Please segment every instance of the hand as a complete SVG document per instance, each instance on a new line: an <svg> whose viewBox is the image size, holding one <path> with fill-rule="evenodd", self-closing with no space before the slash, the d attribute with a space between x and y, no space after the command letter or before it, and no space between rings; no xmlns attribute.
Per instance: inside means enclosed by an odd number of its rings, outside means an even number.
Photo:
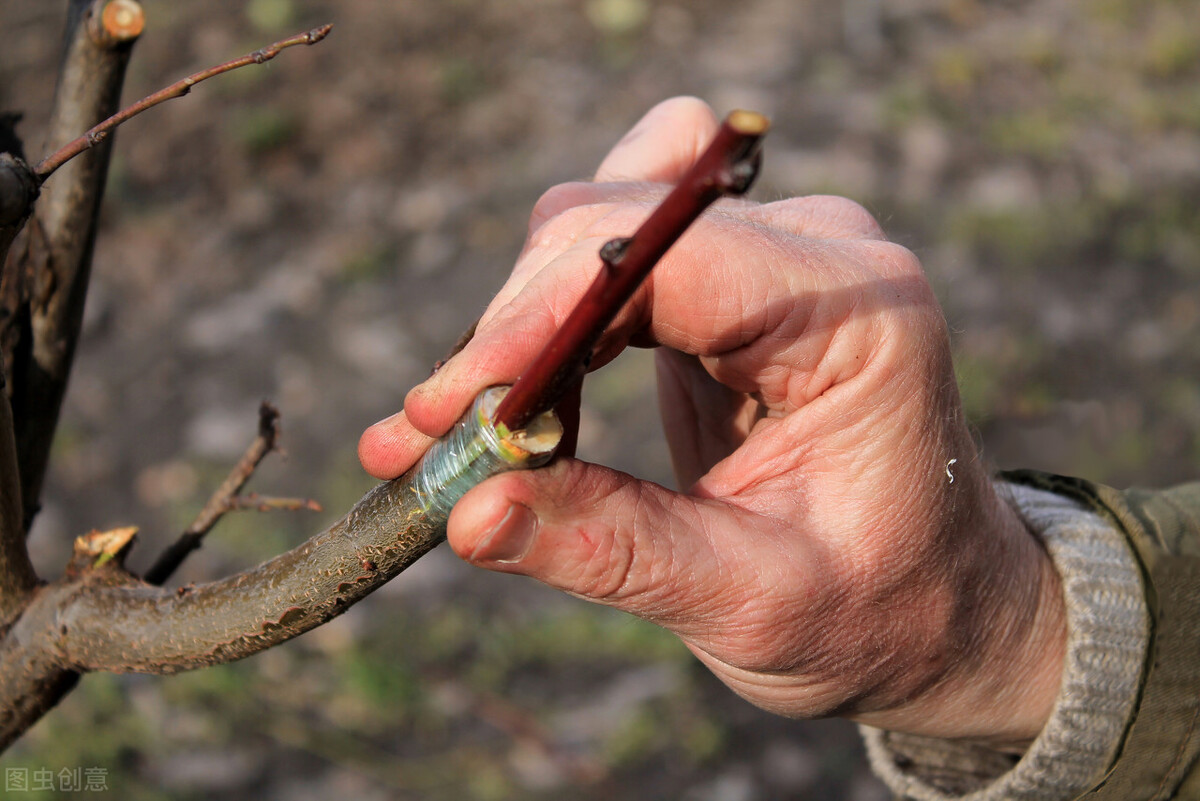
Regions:
<svg viewBox="0 0 1200 801"><path fill-rule="evenodd" d="M593 366L609 361L628 345L655 346L664 424L682 494L597 465L562 457L545 469L494 477L466 494L449 517L448 542L462 558L488 569L527 575L576 595L620 608L671 629L730 687L764 709L795 717L843 715L884 728L1019 748L1034 737L1049 717L1061 674L1066 627L1059 581L1043 549L995 492L966 427L952 371L945 322L914 255L885 239L877 223L858 204L832 197L806 197L764 204L723 200L688 231L603 336ZM359 446L363 465L378 478L399 475L462 414L482 387L512 382L586 290L605 240L630 234L709 141L718 123L707 106L679 98L656 107L608 154L593 183L568 184L548 191L534 209L527 242L511 278L489 307L468 347L406 398L404 411L368 429Z"/></svg>

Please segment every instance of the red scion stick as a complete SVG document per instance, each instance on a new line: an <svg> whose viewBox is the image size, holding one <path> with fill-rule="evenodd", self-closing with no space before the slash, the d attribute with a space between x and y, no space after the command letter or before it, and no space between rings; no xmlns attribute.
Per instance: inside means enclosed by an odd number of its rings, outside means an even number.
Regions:
<svg viewBox="0 0 1200 801"><path fill-rule="evenodd" d="M521 375L497 407L492 423L512 431L522 428L539 413L553 406L585 371L596 341L666 252L707 207L724 194L739 195L747 191L757 175L761 160L759 145L769 126L768 118L756 112L734 111L727 116L710 145L632 237L611 240L599 250L603 267L581 300L531 365Z"/></svg>

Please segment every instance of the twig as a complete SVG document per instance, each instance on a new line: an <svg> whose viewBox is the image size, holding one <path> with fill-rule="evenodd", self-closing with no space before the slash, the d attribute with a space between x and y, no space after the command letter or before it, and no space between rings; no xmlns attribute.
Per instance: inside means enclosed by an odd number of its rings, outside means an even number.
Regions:
<svg viewBox="0 0 1200 801"><path fill-rule="evenodd" d="M134 116L161 103L187 94L195 84L220 74L252 64L262 64L272 59L284 49L296 45L312 45L324 39L333 28L331 23L299 34L243 56L195 73L125 108L103 121L41 161L34 169L39 181L44 181L65 162L101 142L112 130Z"/></svg>
<svg viewBox="0 0 1200 801"><path fill-rule="evenodd" d="M245 495L240 495L229 499L226 511L234 511L249 510L262 512L277 511L297 511L304 510L318 512L324 511L322 507L315 499L266 496L251 492Z"/></svg>
<svg viewBox="0 0 1200 801"><path fill-rule="evenodd" d="M200 547L205 536L227 512L240 508L247 508L238 495L264 458L275 448L279 432L279 411L270 404L265 402L259 408L258 434L225 479L214 492L195 519L172 545L161 554L144 576L144 580L151 584L160 585L169 578L189 554ZM313 501L298 501L292 508L319 508ZM267 499L258 499L258 503L265 503ZM282 505L268 508L284 508Z"/></svg>
<svg viewBox="0 0 1200 801"><path fill-rule="evenodd" d="M707 207L724 194L741 194L748 190L757 174L760 161L759 145L769 126L767 118L755 112L736 111L728 115L709 147L631 238L610 240L599 252L604 265L582 299L534 361L518 379L495 412L494 423L509 430L521 429L540 412L553 407L584 374L596 341L664 254Z"/></svg>

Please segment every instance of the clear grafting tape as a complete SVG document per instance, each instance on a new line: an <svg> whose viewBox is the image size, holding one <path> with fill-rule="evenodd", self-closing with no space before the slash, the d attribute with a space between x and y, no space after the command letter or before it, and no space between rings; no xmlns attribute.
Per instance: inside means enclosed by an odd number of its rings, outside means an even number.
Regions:
<svg viewBox="0 0 1200 801"><path fill-rule="evenodd" d="M454 505L467 491L490 476L511 470L538 467L549 460L562 435L561 425L551 411L536 417L523 431L501 433L490 420L499 402L507 392L508 387L492 387L481 393L467 413L450 431L432 446L415 469L411 484L421 507L428 515L447 520Z"/></svg>

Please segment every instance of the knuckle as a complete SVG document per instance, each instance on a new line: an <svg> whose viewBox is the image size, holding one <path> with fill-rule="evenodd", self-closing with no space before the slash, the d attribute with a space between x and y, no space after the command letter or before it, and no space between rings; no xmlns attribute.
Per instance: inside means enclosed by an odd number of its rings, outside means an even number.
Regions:
<svg viewBox="0 0 1200 801"><path fill-rule="evenodd" d="M924 269L919 259L912 251L905 247L889 241L878 241L863 244L865 254L876 271L882 275L889 277L898 277L919 278L924 282Z"/></svg>
<svg viewBox="0 0 1200 801"><path fill-rule="evenodd" d="M531 213L528 229L531 238L549 222L563 216L568 212L589 205L594 202L596 194L595 185L587 182L570 182L554 186L544 192L536 202Z"/></svg>
<svg viewBox="0 0 1200 801"><path fill-rule="evenodd" d="M767 205L772 214L787 214L802 220L810 220L809 227L822 234L837 238L856 238L876 240L887 239L884 231L873 215L859 203L844 197L831 195L815 195L786 199Z"/></svg>
<svg viewBox="0 0 1200 801"><path fill-rule="evenodd" d="M851 234L870 239L885 239L885 233L874 216L863 206L857 202L843 197L821 196L820 201L826 212L838 225Z"/></svg>

